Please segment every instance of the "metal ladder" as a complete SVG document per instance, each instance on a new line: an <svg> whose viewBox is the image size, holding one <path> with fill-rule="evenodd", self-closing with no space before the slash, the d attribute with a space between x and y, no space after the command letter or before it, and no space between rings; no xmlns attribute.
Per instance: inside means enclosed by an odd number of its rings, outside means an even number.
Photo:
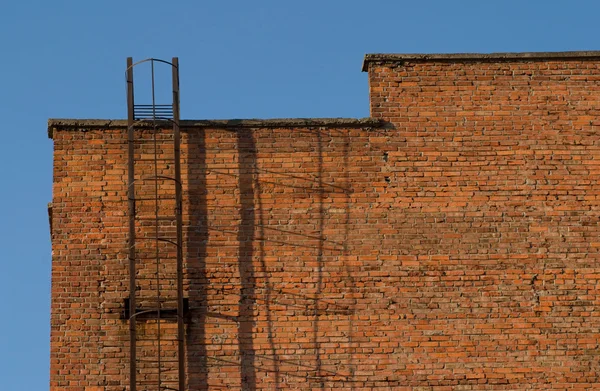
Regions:
<svg viewBox="0 0 600 391"><path fill-rule="evenodd" d="M174 58L169 62L152 58L133 63L132 58L127 58L128 155L129 257L129 297L124 300L123 318L129 321L130 345L130 382L129 391L185 390L184 314L182 232L182 190L180 161L179 72L178 59ZM134 104L134 67L150 66L151 97L150 102ZM155 71L158 66L172 68L172 104L158 104L156 100Z"/></svg>

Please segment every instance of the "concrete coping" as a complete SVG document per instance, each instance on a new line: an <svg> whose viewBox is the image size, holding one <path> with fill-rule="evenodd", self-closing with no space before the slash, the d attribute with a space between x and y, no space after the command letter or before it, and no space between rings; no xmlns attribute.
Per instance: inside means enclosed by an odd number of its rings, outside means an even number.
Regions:
<svg viewBox="0 0 600 391"><path fill-rule="evenodd" d="M380 127L384 125L384 121L379 119L369 118L284 118L280 119L239 119L217 120L180 120L180 130L195 128L235 129L240 128L308 128L319 127L342 128L361 128ZM129 121L121 119L48 119L48 137L52 139L54 130L86 131L95 130L118 129L126 129ZM152 127L152 121L143 121L136 124L137 127L143 128ZM157 124L162 127L171 127L172 123L168 121L161 121Z"/></svg>
<svg viewBox="0 0 600 391"><path fill-rule="evenodd" d="M362 70L364 72L368 71L369 64L374 63L391 62L418 61L422 62L431 61L456 62L479 61L497 62L504 61L530 61L565 60L600 59L600 51L567 51L563 52L518 52L496 53L443 53L421 54L366 54L363 61Z"/></svg>

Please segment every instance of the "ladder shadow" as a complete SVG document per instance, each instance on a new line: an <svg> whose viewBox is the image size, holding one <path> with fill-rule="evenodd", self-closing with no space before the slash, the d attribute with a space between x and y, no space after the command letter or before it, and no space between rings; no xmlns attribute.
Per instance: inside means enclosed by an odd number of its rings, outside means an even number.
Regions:
<svg viewBox="0 0 600 391"><path fill-rule="evenodd" d="M185 178L183 182L187 187L184 192L184 218L188 223L184 230L184 286L187 282L187 292L190 308L193 308L186 320L186 366L188 389L193 390L208 390L208 372L207 353L205 341L206 332L205 328L207 313L207 283L206 267L208 231L206 188L206 152L205 129L199 129L192 132L187 132L187 148L184 152L185 167L183 171Z"/></svg>
<svg viewBox="0 0 600 391"><path fill-rule="evenodd" d="M188 222L185 241L185 270L190 311L186 323L186 353L188 385L190 390L205 390L209 388L209 363L207 359L207 340L206 327L207 317L214 317L208 310L207 289L210 282L207 276L207 244L209 240L206 177L206 132L203 128L188 132L185 180L187 186L186 199ZM238 178L240 218L236 238L238 245L238 267L241 286L239 293L238 315L233 322L236 328L242 390L252 391L256 390L257 379L256 372L256 356L253 345L255 319L254 308L257 302L254 257L254 247L257 235L257 228L263 234L259 224L255 221L257 217L255 201L255 195L260 193L256 176L256 153L251 129L241 129L236 132L239 174ZM275 350L272 340L272 331L269 332L273 355ZM263 254L262 243L258 249ZM259 260L264 267L264 258ZM257 216L261 216L260 207ZM267 314L271 313L267 307ZM275 388L279 388L278 381Z"/></svg>
<svg viewBox="0 0 600 391"><path fill-rule="evenodd" d="M256 163L256 149L251 129L238 129L237 133L238 165L239 174L238 179L240 198L240 223L237 235L238 249L238 267L241 285L240 298L238 307L239 319L237 323L238 344L241 366L241 389L245 391L254 391L256 387L256 359L253 344L253 329L255 324L254 313L254 307L256 303L256 279L253 261L254 255L254 242L256 235L256 228L255 195L257 183L255 179ZM262 212L259 208L258 213L260 219ZM267 313L271 312L267 308Z"/></svg>
<svg viewBox="0 0 600 391"><path fill-rule="evenodd" d="M225 231L236 248L236 258L232 258L231 267L239 273L239 285L229 284L233 294L240 300L228 307L230 314L215 313L207 299L208 294L216 289L207 278L213 261L207 257L213 253L209 238L216 228L212 209L207 209L213 195L207 187L207 177L211 164L207 155L207 141L214 149L213 140L206 141L208 129L199 128L186 132L187 139L184 160L185 165L183 182L187 188L184 192L186 229L184 262L186 293L189 298L190 312L186 321L186 362L188 390L220 389L209 377L210 369L222 362L238 367L239 372L230 374L241 380L241 390L253 391L264 386L262 376L268 373L271 388L277 390L290 387L289 380L293 378L295 361L285 360L280 332L284 326L282 307L288 314L309 317L311 324L307 329L306 354L313 355L309 363L304 362L294 370L313 389L325 389L332 378L354 390L355 355L354 328L356 305L354 297L357 290L351 268L345 261L341 266L349 284L352 302L336 303L336 299L327 297L325 274L332 266L326 265L333 251L346 258L351 252L348 242L350 234L350 191L344 186L334 191L344 190L340 201L345 211L336 222L342 225L337 241L328 240L325 233L329 219L326 212L327 192L332 187L324 180L331 176L323 160L327 153L327 133L321 134L321 130L315 135L316 175L309 178L316 192L314 218L314 231L297 233L293 227L287 230L271 226L268 201L265 197L266 213L263 206L263 193L268 185L261 177L266 171L258 163L256 136L254 129L240 127L232 130L227 148L236 158L226 170L237 174L237 178L230 178L228 183L235 186L237 221ZM313 244L303 246L305 252L309 246L315 263L313 293L287 291L271 281L268 260L274 254L271 244L279 231ZM348 342L345 355L345 371L332 371L332 360L325 351L323 334L327 329L327 315L348 318L345 325ZM215 318L222 318L226 328L228 353L217 354L212 350ZM347 134L338 134L343 140L343 156L340 160L340 182L348 184L350 180L348 172L350 140ZM292 242L279 243L295 249L297 239ZM256 343L262 341L260 351L255 350ZM236 338L230 338L231 333L237 333Z"/></svg>

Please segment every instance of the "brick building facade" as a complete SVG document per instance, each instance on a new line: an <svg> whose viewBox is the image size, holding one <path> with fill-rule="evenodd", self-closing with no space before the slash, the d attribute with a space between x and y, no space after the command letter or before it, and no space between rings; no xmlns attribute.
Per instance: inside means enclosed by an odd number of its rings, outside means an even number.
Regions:
<svg viewBox="0 0 600 391"><path fill-rule="evenodd" d="M366 55L363 70L369 74L371 118L209 121L182 121L182 160L185 273L185 295L190 302L186 328L186 366L188 390L344 389L349 390L592 390L600 388L600 132L600 52L430 55ZM127 122L120 120L50 120L48 130L54 142L54 181L51 220L52 241L51 390L122 391L128 388L128 325L122 318L123 300L127 295Z"/></svg>

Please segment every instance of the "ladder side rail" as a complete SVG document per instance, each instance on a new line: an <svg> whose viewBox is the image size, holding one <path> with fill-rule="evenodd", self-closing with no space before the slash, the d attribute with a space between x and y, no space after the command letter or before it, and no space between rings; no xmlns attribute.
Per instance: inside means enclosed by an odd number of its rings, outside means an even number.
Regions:
<svg viewBox="0 0 600 391"><path fill-rule="evenodd" d="M128 240L129 253L128 257L129 263L129 314L135 314L136 310L136 282L135 278L136 272L136 264L135 229L136 225L135 206L135 189L133 185L135 179L134 166L135 148L134 139L134 97L133 74L133 62L131 57L128 57L126 74L127 80L127 100L128 122L128 203L129 225L129 242ZM130 391L136 391L136 363L137 359L136 354L136 321L135 317L130 317L129 322L130 344Z"/></svg>
<svg viewBox="0 0 600 391"><path fill-rule="evenodd" d="M177 329L179 370L179 389L182 391L185 389L185 371L184 318L183 281L183 253L182 212L182 185L181 176L180 143L181 145L179 123L180 119L179 94L179 67L178 58L174 57L172 61L173 110L174 158L175 162L176 194L176 213L177 221L176 225L177 247L177 319L178 325Z"/></svg>

